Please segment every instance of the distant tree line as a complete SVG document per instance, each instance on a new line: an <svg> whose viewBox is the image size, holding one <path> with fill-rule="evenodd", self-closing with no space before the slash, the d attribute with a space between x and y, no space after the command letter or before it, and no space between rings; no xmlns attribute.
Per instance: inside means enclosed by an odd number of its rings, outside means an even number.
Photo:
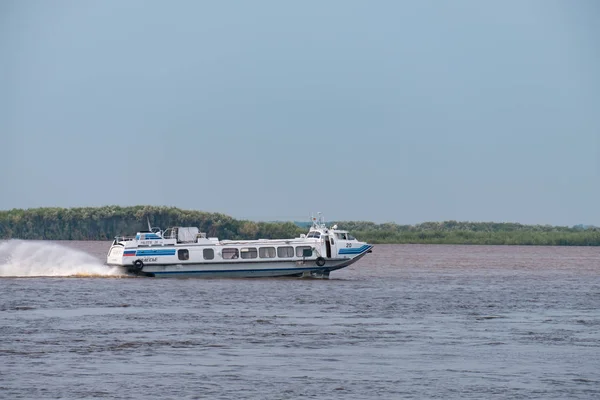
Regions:
<svg viewBox="0 0 600 400"><path fill-rule="evenodd" d="M174 226L196 226L209 236L227 239L293 237L305 231L291 222L278 223L258 222L238 220L223 214L179 209L174 207L150 206L134 206L130 207L104 206L105 207L16 209L0 212L0 238L38 239L55 240L111 240L118 235L133 235L139 231L148 230L148 221L154 226L164 229Z"/></svg>
<svg viewBox="0 0 600 400"><path fill-rule="evenodd" d="M427 244L474 244L497 245L546 245L569 246L600 246L600 227L584 227L580 226L568 227L545 225L525 225L517 223L473 222L443 221L445 222L430 222L414 225L400 225L393 223L375 224L371 222L338 222L339 226L350 231L356 236L373 243L404 243Z"/></svg>
<svg viewBox="0 0 600 400"><path fill-rule="evenodd" d="M138 231L147 230L147 221L164 229L173 226L197 226L209 236L224 239L265 239L294 237L307 232L307 222L257 222L245 220L238 220L224 214L180 209L173 207L151 206L134 206L130 207L104 206L105 207L16 209L0 212L0 238L60 240L111 240L118 235L133 235ZM336 222L340 229L346 229L361 240L377 244L386 243L459 244L522 245L561 245L600 246L600 228L579 226L573 227L564 227L544 225L524 225L516 223L483 223L448 221L442 222L428 222L416 225L401 225L393 223L378 224L361 221L340 221Z"/></svg>

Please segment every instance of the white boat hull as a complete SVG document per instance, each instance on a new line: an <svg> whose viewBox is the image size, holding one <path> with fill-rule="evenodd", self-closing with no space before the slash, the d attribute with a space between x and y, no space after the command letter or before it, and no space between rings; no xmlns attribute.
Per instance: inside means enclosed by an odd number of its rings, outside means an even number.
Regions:
<svg viewBox="0 0 600 400"><path fill-rule="evenodd" d="M355 262L371 251L372 245L358 241L345 232L327 228L322 224L314 224L307 235L291 239L272 239L220 241L216 238L207 238L194 227L181 227L171 228L164 232L159 230L153 231L138 232L134 238L116 238L107 255L107 264L124 268L128 272L144 276L167 278L213 278L228 277L235 278L301 276L327 278L331 271L346 267Z"/></svg>
<svg viewBox="0 0 600 400"><path fill-rule="evenodd" d="M140 275L161 278L240 278L263 277L301 277L328 278L330 272L346 267L363 257L366 252L351 259L327 260L324 266L317 266L314 260L309 261L263 262L215 263L178 264L172 265L145 265Z"/></svg>

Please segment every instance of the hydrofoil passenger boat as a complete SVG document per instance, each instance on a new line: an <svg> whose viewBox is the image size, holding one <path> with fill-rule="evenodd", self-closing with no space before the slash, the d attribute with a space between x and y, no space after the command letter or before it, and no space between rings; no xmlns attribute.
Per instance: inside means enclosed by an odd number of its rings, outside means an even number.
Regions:
<svg viewBox="0 0 600 400"><path fill-rule="evenodd" d="M234 240L220 240L201 233L197 227L174 227L163 231L158 228L151 228L147 231L137 233L135 237L116 237L107 256L107 265L123 267L130 273L153 277L267 277L296 276L328 278L331 271L346 267L354 263L372 250L373 246L359 241L344 230L340 230L335 226L327 228L321 215L314 220L307 234L303 234L298 238L284 239Z"/></svg>

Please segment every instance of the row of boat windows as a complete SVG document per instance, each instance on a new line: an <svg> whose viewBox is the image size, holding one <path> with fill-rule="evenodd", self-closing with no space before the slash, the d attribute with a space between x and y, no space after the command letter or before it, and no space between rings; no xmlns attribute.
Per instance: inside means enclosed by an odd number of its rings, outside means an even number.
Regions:
<svg viewBox="0 0 600 400"><path fill-rule="evenodd" d="M223 259L236 259L240 257L243 259L250 259L261 258L265 259L272 258L293 258L294 256L299 257L308 257L312 256L312 248L309 246L283 246L279 247L263 247L257 248L253 247L235 248L223 248L221 254ZM203 258L206 260L211 260L215 258L214 249L211 248L203 249ZM177 254L180 260L189 260L189 250L185 249L179 249Z"/></svg>
<svg viewBox="0 0 600 400"><path fill-rule="evenodd" d="M342 240L355 240L355 237L354 237L348 233L342 232L343 233L336 232L335 235L336 238ZM307 238L320 238L321 234L320 232L313 231L308 233Z"/></svg>

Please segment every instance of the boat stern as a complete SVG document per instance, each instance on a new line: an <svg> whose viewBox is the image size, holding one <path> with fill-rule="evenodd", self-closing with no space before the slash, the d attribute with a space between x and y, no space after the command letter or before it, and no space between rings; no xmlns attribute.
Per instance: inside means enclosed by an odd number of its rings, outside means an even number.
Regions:
<svg viewBox="0 0 600 400"><path fill-rule="evenodd" d="M107 257L107 262L106 260L107 265L118 266L125 266L124 259L124 252L125 248L121 245L117 245L113 244L109 250Z"/></svg>

